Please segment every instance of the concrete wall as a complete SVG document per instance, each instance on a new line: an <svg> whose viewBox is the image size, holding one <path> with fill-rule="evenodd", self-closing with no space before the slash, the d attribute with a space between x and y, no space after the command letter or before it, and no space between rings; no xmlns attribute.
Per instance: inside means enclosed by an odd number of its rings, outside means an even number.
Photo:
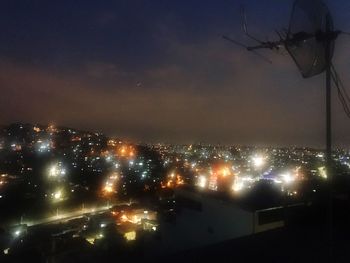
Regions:
<svg viewBox="0 0 350 263"><path fill-rule="evenodd" d="M178 191L177 196L184 197L201 203L201 211L194 209L189 209L185 208L177 215L176 224L166 223L161 223L160 229L161 233L161 240L157 241L153 244L157 249L157 253L166 254L175 252L216 243L235 238L252 234L254 227L254 213L243 210L231 202L221 200L203 195L199 193L187 191ZM153 241L148 245L152 246Z"/></svg>

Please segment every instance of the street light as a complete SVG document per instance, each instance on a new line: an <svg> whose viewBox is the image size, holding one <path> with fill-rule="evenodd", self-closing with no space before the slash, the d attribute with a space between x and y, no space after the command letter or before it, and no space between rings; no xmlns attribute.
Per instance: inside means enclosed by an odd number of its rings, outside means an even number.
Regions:
<svg viewBox="0 0 350 263"><path fill-rule="evenodd" d="M254 156L252 159L254 167L257 168L258 168L262 167L265 163L265 158L261 156Z"/></svg>

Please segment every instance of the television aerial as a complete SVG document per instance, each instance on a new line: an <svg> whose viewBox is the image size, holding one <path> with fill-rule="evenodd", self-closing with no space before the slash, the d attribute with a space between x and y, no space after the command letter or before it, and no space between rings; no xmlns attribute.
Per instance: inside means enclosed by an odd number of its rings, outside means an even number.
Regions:
<svg viewBox="0 0 350 263"><path fill-rule="evenodd" d="M279 51L284 48L292 58L297 66L301 74L305 78L309 78L325 72L326 104L326 169L329 180L329 186L330 200L329 204L330 240L332 244L332 181L333 177L332 172L332 158L331 93L332 80L337 90L338 97L348 118L350 118L350 98L341 80L332 63L332 59L335 47L334 42L340 34L350 34L339 30L334 30L333 20L328 8L322 0L295 0L293 6L288 29L284 29L276 32L279 38L277 41L262 41L249 33L246 20L246 16L243 8L241 9L242 23L243 30L246 36L258 44L249 46L223 35L223 38L254 53L267 62L272 63L269 59L257 52L260 49L269 49L275 51Z"/></svg>
<svg viewBox="0 0 350 263"><path fill-rule="evenodd" d="M325 72L326 80L326 161L328 177L330 177L332 141L331 112L331 83L332 79L337 91L339 99L347 116L350 118L350 98L332 63L332 59L335 47L334 42L340 34L350 34L339 30L334 30L333 21L332 17L328 8L321 0L295 0L293 5L288 29L284 29L276 32L279 39L275 41L263 41L254 36L249 33L247 25L246 15L243 6L241 10L242 27L246 36L258 44L249 46L235 40L227 36L223 36L223 38L254 53L267 62L272 63L269 59L257 52L260 49L269 49L275 51L287 50L297 66L301 74L306 79Z"/></svg>

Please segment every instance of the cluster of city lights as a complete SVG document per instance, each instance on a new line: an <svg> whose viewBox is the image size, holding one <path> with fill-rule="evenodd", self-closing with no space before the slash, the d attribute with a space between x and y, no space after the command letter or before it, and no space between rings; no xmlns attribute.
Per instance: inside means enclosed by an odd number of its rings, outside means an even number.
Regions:
<svg viewBox="0 0 350 263"><path fill-rule="evenodd" d="M43 140L39 139L36 143L36 150L40 153L50 152L50 151L52 147L52 143L48 140Z"/></svg>
<svg viewBox="0 0 350 263"><path fill-rule="evenodd" d="M232 186L232 190L235 192L239 192L245 189L251 188L253 184L253 183L257 181L257 179L255 179L250 176L236 176L234 180L234 182Z"/></svg>
<svg viewBox="0 0 350 263"><path fill-rule="evenodd" d="M134 147L130 145L121 145L117 150L117 155L120 157L130 158L134 158L136 155L136 151Z"/></svg>
<svg viewBox="0 0 350 263"><path fill-rule="evenodd" d="M59 188L57 189L52 192L51 192L50 196L52 200L52 202L56 203L64 200L65 199L64 192L63 188Z"/></svg>
<svg viewBox="0 0 350 263"><path fill-rule="evenodd" d="M61 162L57 162L49 167L48 172L48 177L51 178L58 178L62 177L66 175L66 170L63 166Z"/></svg>
<svg viewBox="0 0 350 263"><path fill-rule="evenodd" d="M261 168L265 165L266 161L266 157L260 156L261 155L256 155L252 157L252 161L255 168L257 169Z"/></svg>
<svg viewBox="0 0 350 263"><path fill-rule="evenodd" d="M184 184L184 182L183 178L180 174L173 171L168 176L165 184L163 183L161 183L162 188L169 187L167 188L171 188L179 186Z"/></svg>
<svg viewBox="0 0 350 263"><path fill-rule="evenodd" d="M117 192L116 186L117 188L117 181L119 177L117 173L115 172L108 176L108 177L104 185L103 189L103 193L106 195L112 194Z"/></svg>
<svg viewBox="0 0 350 263"><path fill-rule="evenodd" d="M295 187L297 181L303 180L304 176L301 172L301 168L300 166L280 172L279 172L267 163L268 157L265 155L256 155L251 156L245 170L242 171L238 165L232 166L225 164L210 166L207 170L195 168L194 172L197 172L195 185L202 189L212 190L215 191L219 190L219 185L226 187L223 185L231 186L232 191L235 193L240 193L245 190L253 187L255 183L261 180L268 180L272 183L275 183L280 186L281 192L287 187L290 189ZM325 172L323 169L319 169L320 176L326 178Z"/></svg>

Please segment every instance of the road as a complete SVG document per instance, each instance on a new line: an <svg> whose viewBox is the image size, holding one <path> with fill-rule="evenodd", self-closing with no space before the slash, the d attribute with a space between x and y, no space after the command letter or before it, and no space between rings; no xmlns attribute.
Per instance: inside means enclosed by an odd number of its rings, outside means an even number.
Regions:
<svg viewBox="0 0 350 263"><path fill-rule="evenodd" d="M64 213L60 213L57 210L58 214L54 216L48 217L33 221L27 221L21 222L29 227L45 224L49 224L56 223L62 221L70 220L76 218L82 217L83 215L101 213L107 211L112 207L114 206L125 205L129 205L135 202L116 202L106 206L102 206L98 207L78 209L76 210Z"/></svg>

